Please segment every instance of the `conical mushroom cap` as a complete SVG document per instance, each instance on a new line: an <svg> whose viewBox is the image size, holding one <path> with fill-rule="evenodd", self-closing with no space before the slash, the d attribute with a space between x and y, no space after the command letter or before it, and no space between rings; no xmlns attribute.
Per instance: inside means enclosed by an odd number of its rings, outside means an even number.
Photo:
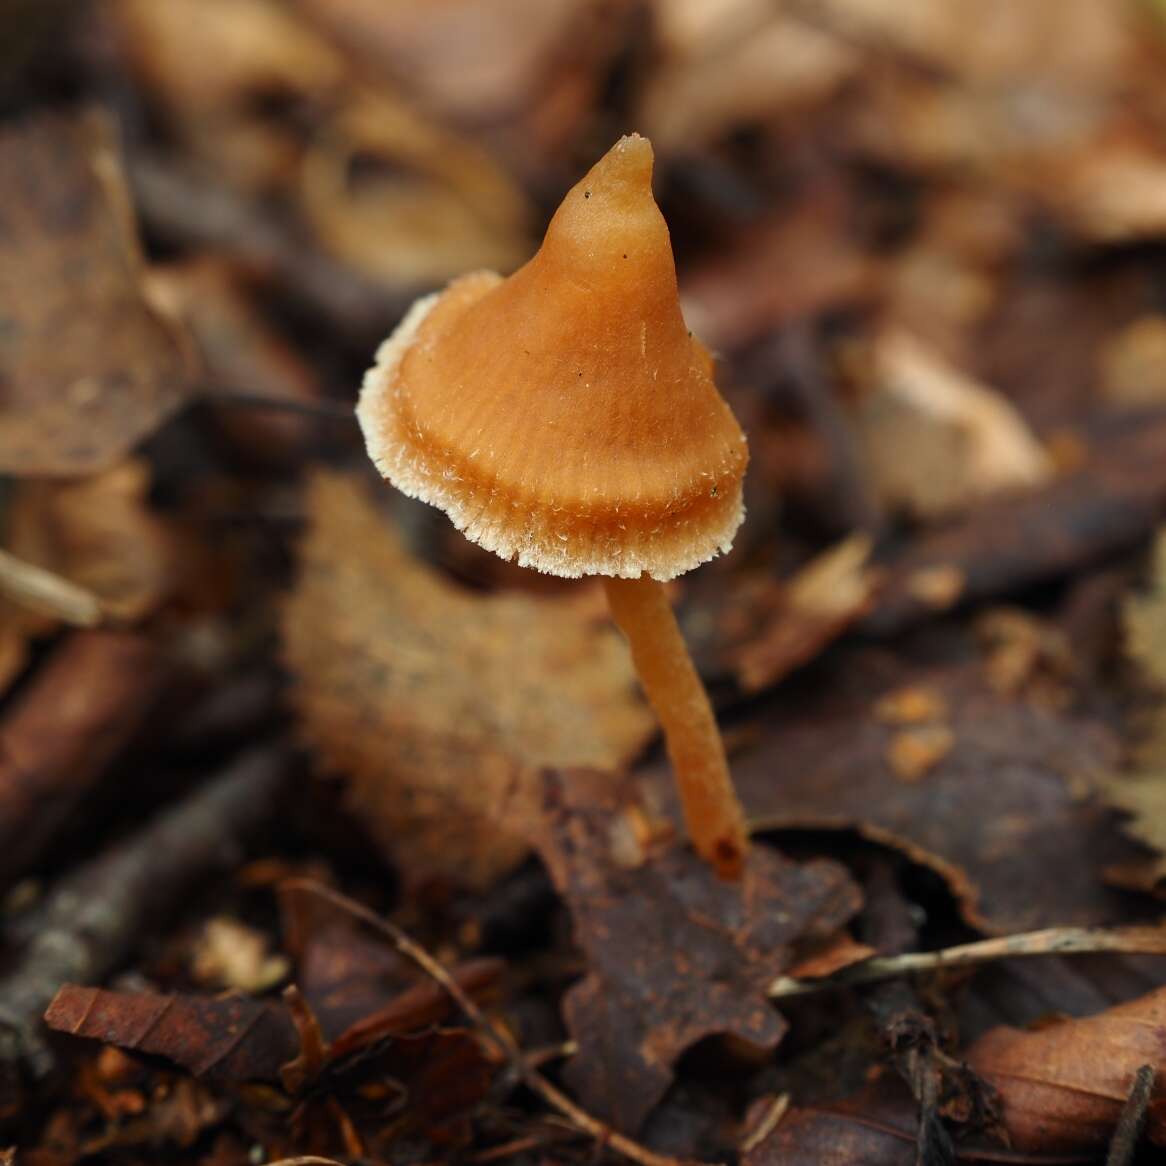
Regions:
<svg viewBox="0 0 1166 1166"><path fill-rule="evenodd" d="M563 200L536 255L509 279L482 272L455 280L444 292L419 301L380 350L363 386L358 414L372 460L401 491L440 507L469 538L503 557L550 574L672 578L728 548L743 516L741 483L748 455L744 435L713 382L709 354L687 331L681 314L668 230L651 194L652 150L647 139L624 137Z"/></svg>

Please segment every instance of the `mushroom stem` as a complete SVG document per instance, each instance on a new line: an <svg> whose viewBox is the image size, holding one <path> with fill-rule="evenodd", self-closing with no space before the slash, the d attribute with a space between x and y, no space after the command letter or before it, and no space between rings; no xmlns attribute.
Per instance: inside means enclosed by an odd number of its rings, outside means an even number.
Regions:
<svg viewBox="0 0 1166 1166"><path fill-rule="evenodd" d="M728 880L740 879L748 845L743 813L732 785L725 752L707 693L695 669L662 584L645 575L638 579L604 578L611 613L630 644L633 661L642 686L663 727L667 751L673 768L688 831L697 852L711 863L719 876Z"/></svg>

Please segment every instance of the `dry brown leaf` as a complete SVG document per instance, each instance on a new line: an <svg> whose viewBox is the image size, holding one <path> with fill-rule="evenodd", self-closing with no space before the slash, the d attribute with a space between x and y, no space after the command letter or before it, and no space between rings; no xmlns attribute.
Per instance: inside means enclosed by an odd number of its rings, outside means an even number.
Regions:
<svg viewBox="0 0 1166 1166"><path fill-rule="evenodd" d="M345 58L278 0L173 0L161 6L149 0L115 0L112 9L130 63L156 95L180 118L216 116L245 108L250 94L320 95L340 87L346 80Z"/></svg>
<svg viewBox="0 0 1166 1166"><path fill-rule="evenodd" d="M1009 0L871 0L821 0L815 6L829 26L867 43L914 56L943 71L983 86L1002 85L1035 77L1056 78L1082 88L1114 84L1135 44L1122 6L1106 0L1027 0L1022 5Z"/></svg>
<svg viewBox="0 0 1166 1166"><path fill-rule="evenodd" d="M880 266L847 237L853 210L843 192L830 186L807 193L794 210L771 215L746 229L716 256L681 272L682 303L686 319L696 335L714 351L735 351L771 333L777 325L870 299L875 290Z"/></svg>
<svg viewBox="0 0 1166 1166"><path fill-rule="evenodd" d="M661 149L691 148L784 111L809 107L825 100L856 72L860 56L837 37L789 17L761 11L759 20L739 20L728 43L722 38L702 38L651 76L640 110L642 127Z"/></svg>
<svg viewBox="0 0 1166 1166"><path fill-rule="evenodd" d="M873 385L857 405L855 420L875 489L886 506L929 517L951 513L992 494L1035 487L1049 480L1052 470L1048 456L1030 432L1018 411L1002 396L948 365L937 353L904 332L887 332L877 340L874 352Z"/></svg>
<svg viewBox="0 0 1166 1166"><path fill-rule="evenodd" d="M124 622L144 618L162 602L176 579L175 547L168 530L148 508L149 472L145 462L131 459L91 477L64 481L25 479L14 486L5 512L4 535L5 548L26 561L49 570L95 595L105 615ZM27 639L51 631L55 621L30 610L0 601L0 689L23 666Z"/></svg>
<svg viewBox="0 0 1166 1166"><path fill-rule="evenodd" d="M1139 738L1127 771L1111 777L1104 783L1103 792L1108 803L1130 815L1124 828L1130 835L1153 850L1156 857L1148 866L1149 881L1166 880L1166 530L1160 530L1155 541L1150 586L1143 595L1130 596L1124 607L1123 616L1127 652L1154 691L1153 703L1134 728Z"/></svg>
<svg viewBox="0 0 1166 1166"><path fill-rule="evenodd" d="M812 559L784 586L772 587L762 594L772 602L772 610L759 612L759 619L749 619L742 642L727 654L743 691L753 693L770 686L816 655L872 607L880 573L868 563L873 544L868 534L855 534Z"/></svg>
<svg viewBox="0 0 1166 1166"><path fill-rule="evenodd" d="M343 56L321 38L279 0L176 0L162 5L145 0L119 0L109 9L128 68L158 101L188 150L212 165L216 173L244 189L275 190L295 181L302 148L302 137L290 120L266 113L291 100L324 102L343 90L349 79Z"/></svg>
<svg viewBox="0 0 1166 1166"><path fill-rule="evenodd" d="M573 599L549 600L517 595L477 596L452 585L408 555L393 532L353 480L318 473L308 487L309 532L301 549L301 577L283 612L285 655L296 678L294 698L306 736L327 768L349 777L350 805L411 882L437 878L480 887L518 863L529 848L529 819L536 807L535 773L541 767L578 763L610 770L624 765L644 746L654 723L639 697L626 647L611 627L581 613Z"/></svg>
<svg viewBox="0 0 1166 1166"><path fill-rule="evenodd" d="M525 0L446 0L441 4L384 4L376 0L299 0L299 6L337 41L404 87L421 105L450 120L474 124L499 120L535 102L555 78L556 69L593 36L597 16L607 6L595 0L542 0L534 5Z"/></svg>
<svg viewBox="0 0 1166 1166"><path fill-rule="evenodd" d="M307 362L269 325L245 291L233 265L223 257L203 255L195 259L149 269L147 282L153 302L164 303L172 316L182 319L189 329L211 397L208 407L213 413L216 430L250 462L277 466L299 464L319 422L279 407L265 408L213 403L216 392L241 392L258 397L270 397L276 405L316 402L322 394L317 378Z"/></svg>
<svg viewBox="0 0 1166 1166"><path fill-rule="evenodd" d="M1166 154L1154 142L1130 141L1094 141L1065 162L1055 161L1037 179L1054 211L1060 214L1070 228L1091 243L1112 244L1166 237Z"/></svg>
<svg viewBox="0 0 1166 1166"><path fill-rule="evenodd" d="M14 127L0 138L0 472L29 475L93 473L116 462L185 400L187 390L180 346L173 333L148 306L141 285L142 262L111 124L93 112L70 119L52 115Z"/></svg>
<svg viewBox="0 0 1166 1166"><path fill-rule="evenodd" d="M1166 315L1145 315L1123 329L1106 344L1100 355L1100 389L1106 400L1120 406L1136 407L1166 404Z"/></svg>
<svg viewBox="0 0 1166 1166"><path fill-rule="evenodd" d="M1096 776L1114 763L1118 743L1100 720L1043 703L1002 696L986 683L981 662L969 644L965 661L923 666L919 660L866 649L842 649L816 690L792 692L765 709L755 724L758 742L733 758L734 781L753 828L854 828L873 840L896 847L946 878L970 923L991 931L1020 931L1048 925L1113 923L1128 920L1129 901L1106 887L1101 874L1107 864L1127 860L1133 853L1098 800L1088 796ZM879 700L909 683L929 687L948 708L952 744L921 782L897 779L886 758L896 728L874 719Z"/></svg>
<svg viewBox="0 0 1166 1166"><path fill-rule="evenodd" d="M577 941L587 956L588 974L568 992L563 1004L564 1018L579 1047L565 1074L585 1105L609 1118L621 1131L634 1132L669 1086L675 1061L689 1046L711 1035L729 1034L757 1048L773 1049L788 1027L765 996L773 971L793 965L806 946L820 952L860 906L861 894L842 866L825 858L797 864L762 844L752 846L741 882L720 881L689 847L636 845L637 823L653 812L605 774L577 770L546 775L540 853L557 888L571 909Z"/></svg>
<svg viewBox="0 0 1166 1166"><path fill-rule="evenodd" d="M425 120L401 102L382 94L357 96L313 143L304 161L302 195L304 212L322 244L341 261L392 287L431 286L463 272L479 268L510 271L528 257L533 245L527 229L535 214L522 191L485 151Z"/></svg>
<svg viewBox="0 0 1166 1166"><path fill-rule="evenodd" d="M1161 989L1088 1018L1067 1020L1030 1032L1004 1027L988 1031L965 1053L968 1064L999 1091L1005 1126L1016 1149L1038 1151L1077 1151L1104 1146L1111 1136L1138 1069L1148 1064L1158 1071L1159 1082L1149 1104L1147 1134L1156 1145L1166 1144L1166 1091L1162 1083L1162 1068L1166 1061L1166 989Z"/></svg>

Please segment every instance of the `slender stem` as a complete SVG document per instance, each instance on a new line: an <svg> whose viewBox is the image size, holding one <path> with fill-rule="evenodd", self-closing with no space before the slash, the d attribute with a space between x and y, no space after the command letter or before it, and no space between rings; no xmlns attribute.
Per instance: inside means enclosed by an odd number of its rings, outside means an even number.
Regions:
<svg viewBox="0 0 1166 1166"><path fill-rule="evenodd" d="M672 764L688 831L697 852L712 864L722 879L740 879L748 844L743 812L733 789L724 748L706 692L692 662L662 585L644 575L637 580L607 578L603 579L613 617L629 641L633 660L642 686L663 727L668 754Z"/></svg>

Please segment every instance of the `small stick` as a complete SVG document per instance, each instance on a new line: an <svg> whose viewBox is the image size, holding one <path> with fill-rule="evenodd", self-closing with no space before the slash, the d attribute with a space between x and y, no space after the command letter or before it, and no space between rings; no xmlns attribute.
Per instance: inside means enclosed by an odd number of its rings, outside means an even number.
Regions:
<svg viewBox="0 0 1166 1166"><path fill-rule="evenodd" d="M1119 1117L1106 1159L1106 1166L1129 1166L1133 1162L1147 1117L1148 1108L1156 1079L1156 1072L1153 1065L1147 1064L1137 1070L1134 1081Z"/></svg>
<svg viewBox="0 0 1166 1166"><path fill-rule="evenodd" d="M310 879L293 879L281 884L284 892L311 894L322 899L363 922L390 940L399 952L409 958L446 990L459 1007L503 1056L524 1084L577 1128L591 1137L602 1146L606 1146L641 1166L681 1166L681 1160L656 1153L618 1132L581 1108L541 1074L530 1062L509 1032L489 1019L437 959L395 924L346 896Z"/></svg>
<svg viewBox="0 0 1166 1166"><path fill-rule="evenodd" d="M149 924L177 906L188 893L214 875L240 863L246 838L274 814L276 799L290 768L291 752L284 747L259 747L238 758L219 776L112 848L63 877L36 908L14 921L10 931L26 945L0 983L0 1067L10 1069L23 1060L35 1075L47 1075L55 1061L44 1039L41 1017L58 989L66 982L94 983L112 971L134 947Z"/></svg>
<svg viewBox="0 0 1166 1166"><path fill-rule="evenodd" d="M94 627L100 622L102 615L101 600L90 591L42 567L38 566L0 549L0 594L17 604L37 614L54 618L78 627Z"/></svg>
<svg viewBox="0 0 1166 1166"><path fill-rule="evenodd" d="M973 942L931 952L917 952L885 957L875 957L844 968L832 975L816 979L801 979L785 976L776 978L768 988L769 998L780 999L831 989L879 982L901 976L952 968L971 966L1006 958L1041 956L1058 956L1107 952L1166 955L1166 927L1143 927L1109 929L1073 927L1054 928Z"/></svg>

